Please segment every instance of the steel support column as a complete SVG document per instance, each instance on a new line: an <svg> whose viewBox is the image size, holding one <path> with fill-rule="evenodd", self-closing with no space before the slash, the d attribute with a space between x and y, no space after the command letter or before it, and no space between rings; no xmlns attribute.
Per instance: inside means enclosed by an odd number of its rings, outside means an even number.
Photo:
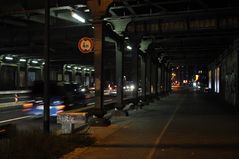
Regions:
<svg viewBox="0 0 239 159"><path fill-rule="evenodd" d="M45 33L44 56L45 61L44 78L44 117L43 126L45 134L50 132L50 116L49 105L50 101L49 96L50 96L49 91L49 72L50 68L49 63L50 65L49 54L49 34L50 30L49 27L50 17L49 0L45 0Z"/></svg>
<svg viewBox="0 0 239 159"><path fill-rule="evenodd" d="M141 70L141 81L142 95L143 100L147 99L146 98L146 69L145 60L143 56L140 56L140 62L141 68L140 66Z"/></svg>
<svg viewBox="0 0 239 159"><path fill-rule="evenodd" d="M103 109L103 54L103 44L104 40L103 33L104 32L103 27L103 21L99 20L98 21L94 21L93 25L95 29L94 30L94 44L95 42L94 49L94 57L95 75L95 107L100 110L102 111Z"/></svg>
<svg viewBox="0 0 239 159"><path fill-rule="evenodd" d="M103 111L103 64L103 57L102 55L104 51L103 52L104 40L104 23L105 23L102 18L104 15L110 3L112 3L112 0L97 0L99 1L92 0L88 0L87 3L88 6L92 13L93 17L94 34L94 55L95 75L95 108L96 108L101 111Z"/></svg>
<svg viewBox="0 0 239 159"><path fill-rule="evenodd" d="M18 63L17 66L17 75L16 84L16 88L19 89L20 87L20 63Z"/></svg>
<svg viewBox="0 0 239 159"><path fill-rule="evenodd" d="M123 107L123 77L124 63L123 65L124 61L124 47L122 47L118 44L115 41L116 57L116 76L117 92L117 103L116 107L120 109Z"/></svg>
<svg viewBox="0 0 239 159"><path fill-rule="evenodd" d="M1 69L2 71L2 62L0 60L0 74L2 74ZM2 82L0 82L0 91L2 88ZM2 80L1 77L0 75L0 80Z"/></svg>
<svg viewBox="0 0 239 159"><path fill-rule="evenodd" d="M154 70L155 78L154 84L155 86L155 96L157 100L158 98L158 92L159 94L158 87L158 79L159 81L158 74L159 73L158 69L159 71L158 67L158 63L156 60L155 65L155 72Z"/></svg>
<svg viewBox="0 0 239 159"><path fill-rule="evenodd" d="M158 65L157 73L158 71L157 80L157 94L158 92L157 97L158 95L158 98L161 93L161 88L160 90L161 82L161 76L162 76L161 72L162 72L161 68L161 64L160 63L156 64Z"/></svg>
<svg viewBox="0 0 239 159"><path fill-rule="evenodd" d="M146 103L148 104L151 100L151 53L149 52L147 52L146 57L146 74L145 72L146 76Z"/></svg>
<svg viewBox="0 0 239 159"><path fill-rule="evenodd" d="M134 91L133 92L133 98L135 98L135 103L133 103L137 105L138 103L138 73L139 75L138 70L139 72L138 65L138 50L137 43L134 43L133 47L131 48L133 48L131 52L132 52L132 56L133 70L133 79L135 87Z"/></svg>
<svg viewBox="0 0 239 159"><path fill-rule="evenodd" d="M151 61L151 96L154 96L155 98L156 92L156 65L154 61L152 59Z"/></svg>

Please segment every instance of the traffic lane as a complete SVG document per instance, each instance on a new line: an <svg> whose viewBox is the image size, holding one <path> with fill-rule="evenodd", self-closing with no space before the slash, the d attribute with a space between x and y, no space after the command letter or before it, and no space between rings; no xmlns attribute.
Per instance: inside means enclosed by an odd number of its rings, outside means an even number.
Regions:
<svg viewBox="0 0 239 159"><path fill-rule="evenodd" d="M33 128L36 129L42 129L43 117L42 119L43 111L42 109L42 115L35 115L28 112L27 109L22 109L18 108L16 109L6 110L2 110L0 113L0 125L9 124L16 124L17 128L20 130L28 130ZM74 106L67 110L72 110L86 107L89 104L94 104L94 98L89 98L85 100L84 99L84 103L74 107ZM53 132L55 132L57 128L57 126L56 117L50 117L51 128ZM108 97L105 99L105 103L110 102L115 102L112 100L116 97Z"/></svg>
<svg viewBox="0 0 239 159"><path fill-rule="evenodd" d="M177 112L173 121L168 128L167 131L159 144L156 152L153 158L176 159L194 158L201 159L224 158L231 159L235 159L239 158L239 117L236 113L231 110L229 105L227 105L223 102L213 96L200 93L200 92L192 90L188 90L192 93L188 93L186 98L183 102L181 107Z"/></svg>
<svg viewBox="0 0 239 159"><path fill-rule="evenodd" d="M28 116L24 111L21 110L23 109L11 109L13 110L1 111L0 114L0 124L5 124L13 122L17 120L21 120L28 117L26 117L27 115L29 118L29 114Z"/></svg>
<svg viewBox="0 0 239 159"><path fill-rule="evenodd" d="M39 128L43 127L42 126L42 116L31 114L29 113L28 109L14 108L15 109L3 110L0 113L0 125L7 124L16 124L19 129ZM77 106L73 106L66 109L66 111L68 110L72 110L81 108L85 107L89 105L95 105L93 96L92 98L88 98L84 100L84 103ZM104 96L104 100L105 104L110 103L115 103L116 101L116 97L114 96ZM53 130L51 131L55 131L57 126L56 121L56 117L51 117L51 127ZM107 108L107 104L105 107Z"/></svg>
<svg viewBox="0 0 239 159"><path fill-rule="evenodd" d="M159 136L162 136L162 133L166 126L168 122L173 115L175 111L180 105L180 103L183 98L176 95L171 96L163 99L147 106L140 110L135 113L131 114L127 119L128 123L119 126L118 122L114 124L114 121L111 126L107 127L105 131L108 129L115 129L115 127L119 127L117 130L110 134L106 137L100 140L93 146L89 148L82 153L78 154L78 158L85 159L83 158L100 159L104 159L108 158L117 159L133 158L141 159L150 158L150 157L154 150L156 145L156 141ZM104 131L102 131L102 135L104 135ZM65 158L70 157L71 156L65 156Z"/></svg>

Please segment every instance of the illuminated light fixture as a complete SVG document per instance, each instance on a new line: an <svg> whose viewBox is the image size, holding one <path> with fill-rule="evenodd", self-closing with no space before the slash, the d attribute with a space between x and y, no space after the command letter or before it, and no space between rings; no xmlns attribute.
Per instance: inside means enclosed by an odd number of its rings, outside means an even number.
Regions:
<svg viewBox="0 0 239 159"><path fill-rule="evenodd" d="M92 25L92 29L95 29L94 25L93 27Z"/></svg>
<svg viewBox="0 0 239 159"><path fill-rule="evenodd" d="M93 71L95 71L95 69L90 70Z"/></svg>
<svg viewBox="0 0 239 159"><path fill-rule="evenodd" d="M13 60L13 57L6 56L5 59L8 60Z"/></svg>
<svg viewBox="0 0 239 159"><path fill-rule="evenodd" d="M79 8L87 7L87 5L81 4L77 5L75 5Z"/></svg>
<svg viewBox="0 0 239 159"><path fill-rule="evenodd" d="M128 50L132 50L132 47L128 45L127 48Z"/></svg>
<svg viewBox="0 0 239 159"><path fill-rule="evenodd" d="M26 59L21 59L18 61L22 62L26 62Z"/></svg>
<svg viewBox="0 0 239 159"><path fill-rule="evenodd" d="M38 64L38 61L34 60L33 59L32 63L37 64Z"/></svg>
<svg viewBox="0 0 239 159"><path fill-rule="evenodd" d="M76 67L75 65L74 69L78 69L77 65Z"/></svg>
<svg viewBox="0 0 239 159"><path fill-rule="evenodd" d="M42 65L45 65L45 62L43 62Z"/></svg>
<svg viewBox="0 0 239 159"><path fill-rule="evenodd" d="M84 9L84 12L90 12L90 9Z"/></svg>
<svg viewBox="0 0 239 159"><path fill-rule="evenodd" d="M76 13L72 11L71 14L72 17L83 23L87 22L85 20L85 19L80 16Z"/></svg>
<svg viewBox="0 0 239 159"><path fill-rule="evenodd" d="M81 70L81 67L76 68L79 70Z"/></svg>
<svg viewBox="0 0 239 159"><path fill-rule="evenodd" d="M198 81L199 79L199 75L195 75L195 81Z"/></svg>
<svg viewBox="0 0 239 159"><path fill-rule="evenodd" d="M126 36L125 39L128 40L130 38Z"/></svg>
<svg viewBox="0 0 239 159"><path fill-rule="evenodd" d="M84 68L84 71L88 70L86 69L88 68Z"/></svg>
<svg viewBox="0 0 239 159"><path fill-rule="evenodd" d="M71 68L72 67L68 65L67 68Z"/></svg>

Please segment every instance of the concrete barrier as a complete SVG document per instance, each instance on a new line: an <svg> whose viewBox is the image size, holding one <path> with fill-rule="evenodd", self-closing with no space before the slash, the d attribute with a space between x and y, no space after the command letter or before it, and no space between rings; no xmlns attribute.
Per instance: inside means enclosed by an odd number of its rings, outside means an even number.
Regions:
<svg viewBox="0 0 239 159"><path fill-rule="evenodd" d="M88 124L88 113L86 112L81 112L73 113L64 112L57 114L57 124L60 124L61 126L59 130L58 128L58 134L69 134L73 133L77 131L87 131L89 127Z"/></svg>

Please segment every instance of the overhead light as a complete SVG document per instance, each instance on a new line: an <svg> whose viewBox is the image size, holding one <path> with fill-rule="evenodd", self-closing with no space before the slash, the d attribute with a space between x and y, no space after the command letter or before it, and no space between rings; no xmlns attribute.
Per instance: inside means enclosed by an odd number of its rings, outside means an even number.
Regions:
<svg viewBox="0 0 239 159"><path fill-rule="evenodd" d="M75 6L79 8L87 7L87 5L81 4Z"/></svg>
<svg viewBox="0 0 239 159"><path fill-rule="evenodd" d="M33 59L32 63L37 64L38 64L38 61L34 60Z"/></svg>
<svg viewBox="0 0 239 159"><path fill-rule="evenodd" d="M68 65L67 68L71 68L72 67Z"/></svg>
<svg viewBox="0 0 239 159"><path fill-rule="evenodd" d="M43 62L42 65L45 65L45 62Z"/></svg>
<svg viewBox="0 0 239 159"><path fill-rule="evenodd" d="M130 38L126 36L125 39L126 40L128 40Z"/></svg>
<svg viewBox="0 0 239 159"><path fill-rule="evenodd" d="M132 47L128 45L127 48L128 50L132 50Z"/></svg>
<svg viewBox="0 0 239 159"><path fill-rule="evenodd" d="M6 56L5 59L8 60L13 60L13 57Z"/></svg>
<svg viewBox="0 0 239 159"><path fill-rule="evenodd" d="M93 27L92 25L92 29L95 29L94 25Z"/></svg>
<svg viewBox="0 0 239 159"><path fill-rule="evenodd" d="M22 62L26 62L26 59L21 59L18 61Z"/></svg>
<svg viewBox="0 0 239 159"><path fill-rule="evenodd" d="M83 23L85 23L85 19L80 16L76 13L72 11L71 14L72 17Z"/></svg>
<svg viewBox="0 0 239 159"><path fill-rule="evenodd" d="M90 9L84 9L84 12L90 12Z"/></svg>

